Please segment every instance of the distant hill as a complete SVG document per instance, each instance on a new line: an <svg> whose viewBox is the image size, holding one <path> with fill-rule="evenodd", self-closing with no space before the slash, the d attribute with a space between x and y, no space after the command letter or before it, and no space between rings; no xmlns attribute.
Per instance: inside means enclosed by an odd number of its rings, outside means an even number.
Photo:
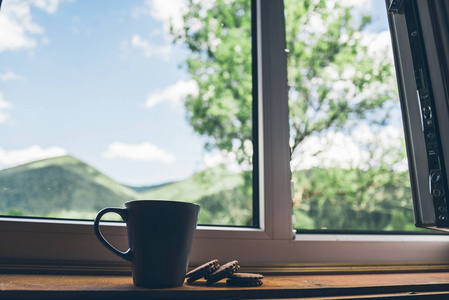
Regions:
<svg viewBox="0 0 449 300"><path fill-rule="evenodd" d="M71 156L61 156L37 161L12 168L0 170L0 211L6 212L10 211L21 212L26 215L45 216L59 216L69 212L88 213L93 216L100 209L107 206L123 206L123 202L137 198L137 192L125 186L120 184L83 162Z"/></svg>
<svg viewBox="0 0 449 300"><path fill-rule="evenodd" d="M121 184L108 177L85 163L71 156L63 156L41 160L8 169L0 170L0 214L69 218L93 219L98 211L104 207L113 206L123 207L125 201L137 199L160 200L176 200L202 203L202 218L208 222L219 221L214 212L208 211L208 206L214 207L218 205L223 206L223 192L234 190L243 184L242 176L227 170L224 166L220 166L199 172L185 180L153 186L129 187ZM118 218L113 214L108 214L107 217ZM240 203L241 199L232 200Z"/></svg>
<svg viewBox="0 0 449 300"><path fill-rule="evenodd" d="M178 200L193 202L200 204L201 208L198 223L205 225L251 225L252 215L252 195L245 195L242 188L243 182L242 175L228 170L225 166L222 165L201 171L184 180L164 185L160 187L151 189L141 193L138 199L149 199Z"/></svg>
<svg viewBox="0 0 449 300"><path fill-rule="evenodd" d="M101 208L113 206L123 207L124 202L135 199L164 200L176 200L194 202L201 205L199 224L240 225L250 225L252 220L252 191L243 188L243 179L242 174L231 172L223 165L201 171L184 180L155 186L129 187L117 182L83 162L71 156L62 156L37 161L0 171L0 215L50 217L80 219L93 219ZM408 172L385 173L381 170L371 170L381 184L372 185L360 190L360 181L367 171L335 168L315 168L293 172L292 178L297 190L293 199L295 213L298 228L305 229L327 228L342 229L410 230L413 225L413 213ZM106 218L119 219L118 215L108 214Z"/></svg>
<svg viewBox="0 0 449 300"><path fill-rule="evenodd" d="M141 193L138 197L141 199L147 199L151 200L156 199L168 200L197 201L203 197L212 195L227 190L231 190L243 184L243 180L241 175L230 171L222 165L216 167L207 169L199 172L184 180L163 185L159 187L150 189Z"/></svg>

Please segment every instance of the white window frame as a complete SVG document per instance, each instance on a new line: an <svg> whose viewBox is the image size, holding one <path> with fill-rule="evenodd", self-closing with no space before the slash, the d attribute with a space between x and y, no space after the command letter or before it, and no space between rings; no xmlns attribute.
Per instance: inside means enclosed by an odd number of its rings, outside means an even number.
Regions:
<svg viewBox="0 0 449 300"><path fill-rule="evenodd" d="M380 263L393 263L422 264L449 263L449 236L395 235L376 235L322 234L292 235L292 206L290 184L287 87L285 40L284 9L282 0L258 0L258 33L259 130L264 133L259 138L260 164L260 229L215 227L198 226L190 260L192 264L199 264L209 259L218 258L221 262L236 259L242 264L276 264L351 263L355 264ZM94 263L107 265L126 263L99 243L93 231L93 221L69 221L2 218L0 222L0 269L2 264L44 263L53 264L75 264ZM128 249L125 224L102 223L102 231L109 241L120 249Z"/></svg>

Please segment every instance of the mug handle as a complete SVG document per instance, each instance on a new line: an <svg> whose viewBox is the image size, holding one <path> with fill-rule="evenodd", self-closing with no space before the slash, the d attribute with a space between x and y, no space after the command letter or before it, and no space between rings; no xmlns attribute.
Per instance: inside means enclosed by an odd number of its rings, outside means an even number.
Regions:
<svg viewBox="0 0 449 300"><path fill-rule="evenodd" d="M104 214L108 213L110 212L119 214L126 223L128 214L126 208L120 208L108 207L110 208L105 208L99 211L95 219L94 224L94 231L97 237L102 244L107 248L120 257L128 261L132 261L133 257L133 254L130 249L124 252L120 251L113 246L105 239L100 230L99 225L100 220Z"/></svg>

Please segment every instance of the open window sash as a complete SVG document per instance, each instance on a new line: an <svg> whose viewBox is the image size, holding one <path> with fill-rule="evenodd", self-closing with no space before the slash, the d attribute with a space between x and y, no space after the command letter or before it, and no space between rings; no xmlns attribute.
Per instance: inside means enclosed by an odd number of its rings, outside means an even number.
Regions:
<svg viewBox="0 0 449 300"><path fill-rule="evenodd" d="M418 1L414 0L387 0L393 47L405 136L415 216L415 225L419 227L449 231L448 205L449 195L448 182L449 162L449 111L448 107L449 95L449 0Z"/></svg>

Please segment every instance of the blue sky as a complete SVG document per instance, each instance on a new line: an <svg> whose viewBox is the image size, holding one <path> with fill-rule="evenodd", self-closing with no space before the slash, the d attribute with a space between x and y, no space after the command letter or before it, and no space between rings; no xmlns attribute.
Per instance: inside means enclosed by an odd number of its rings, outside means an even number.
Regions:
<svg viewBox="0 0 449 300"><path fill-rule="evenodd" d="M139 185L157 183L189 177L193 171L203 168L203 139L196 135L187 124L182 106L177 103L164 101L164 89L174 84L189 81L186 74L179 66L187 54L179 47L174 47L164 35L164 24L145 13L145 4L141 1L95 1L60 1L57 7L51 9L51 1L47 1L47 7L37 7L24 1L5 1L0 16L25 28L22 38L29 40L20 42L20 37L11 37L11 44L18 40L18 46L0 49L0 90L3 106L2 113L9 115L0 125L0 146L4 157L0 161L0 167L11 167L22 161L17 157L20 153L24 159L32 159L66 153L73 155L123 183ZM146 104L150 98L162 101L150 107ZM138 153L149 150L156 155L146 155ZM26 24L26 18L31 19L32 26ZM13 12L29 9L29 13ZM179 95L169 94L175 101ZM127 155L126 151L135 152Z"/></svg>
<svg viewBox="0 0 449 300"><path fill-rule="evenodd" d="M188 53L179 46L173 45L167 37L167 20L171 18L179 25L179 9L182 5L182 0L160 1L86 0L5 0L0 15L0 169L42 158L66 154L75 156L120 182L131 185L148 185L183 179L217 161L217 157L202 150L205 139L195 134L187 123L182 103L183 95L196 92L196 88L183 69L179 68ZM369 1L358 1L362 6L371 7L375 21L368 31L376 33L386 30L383 1L373 0L374 5Z"/></svg>

